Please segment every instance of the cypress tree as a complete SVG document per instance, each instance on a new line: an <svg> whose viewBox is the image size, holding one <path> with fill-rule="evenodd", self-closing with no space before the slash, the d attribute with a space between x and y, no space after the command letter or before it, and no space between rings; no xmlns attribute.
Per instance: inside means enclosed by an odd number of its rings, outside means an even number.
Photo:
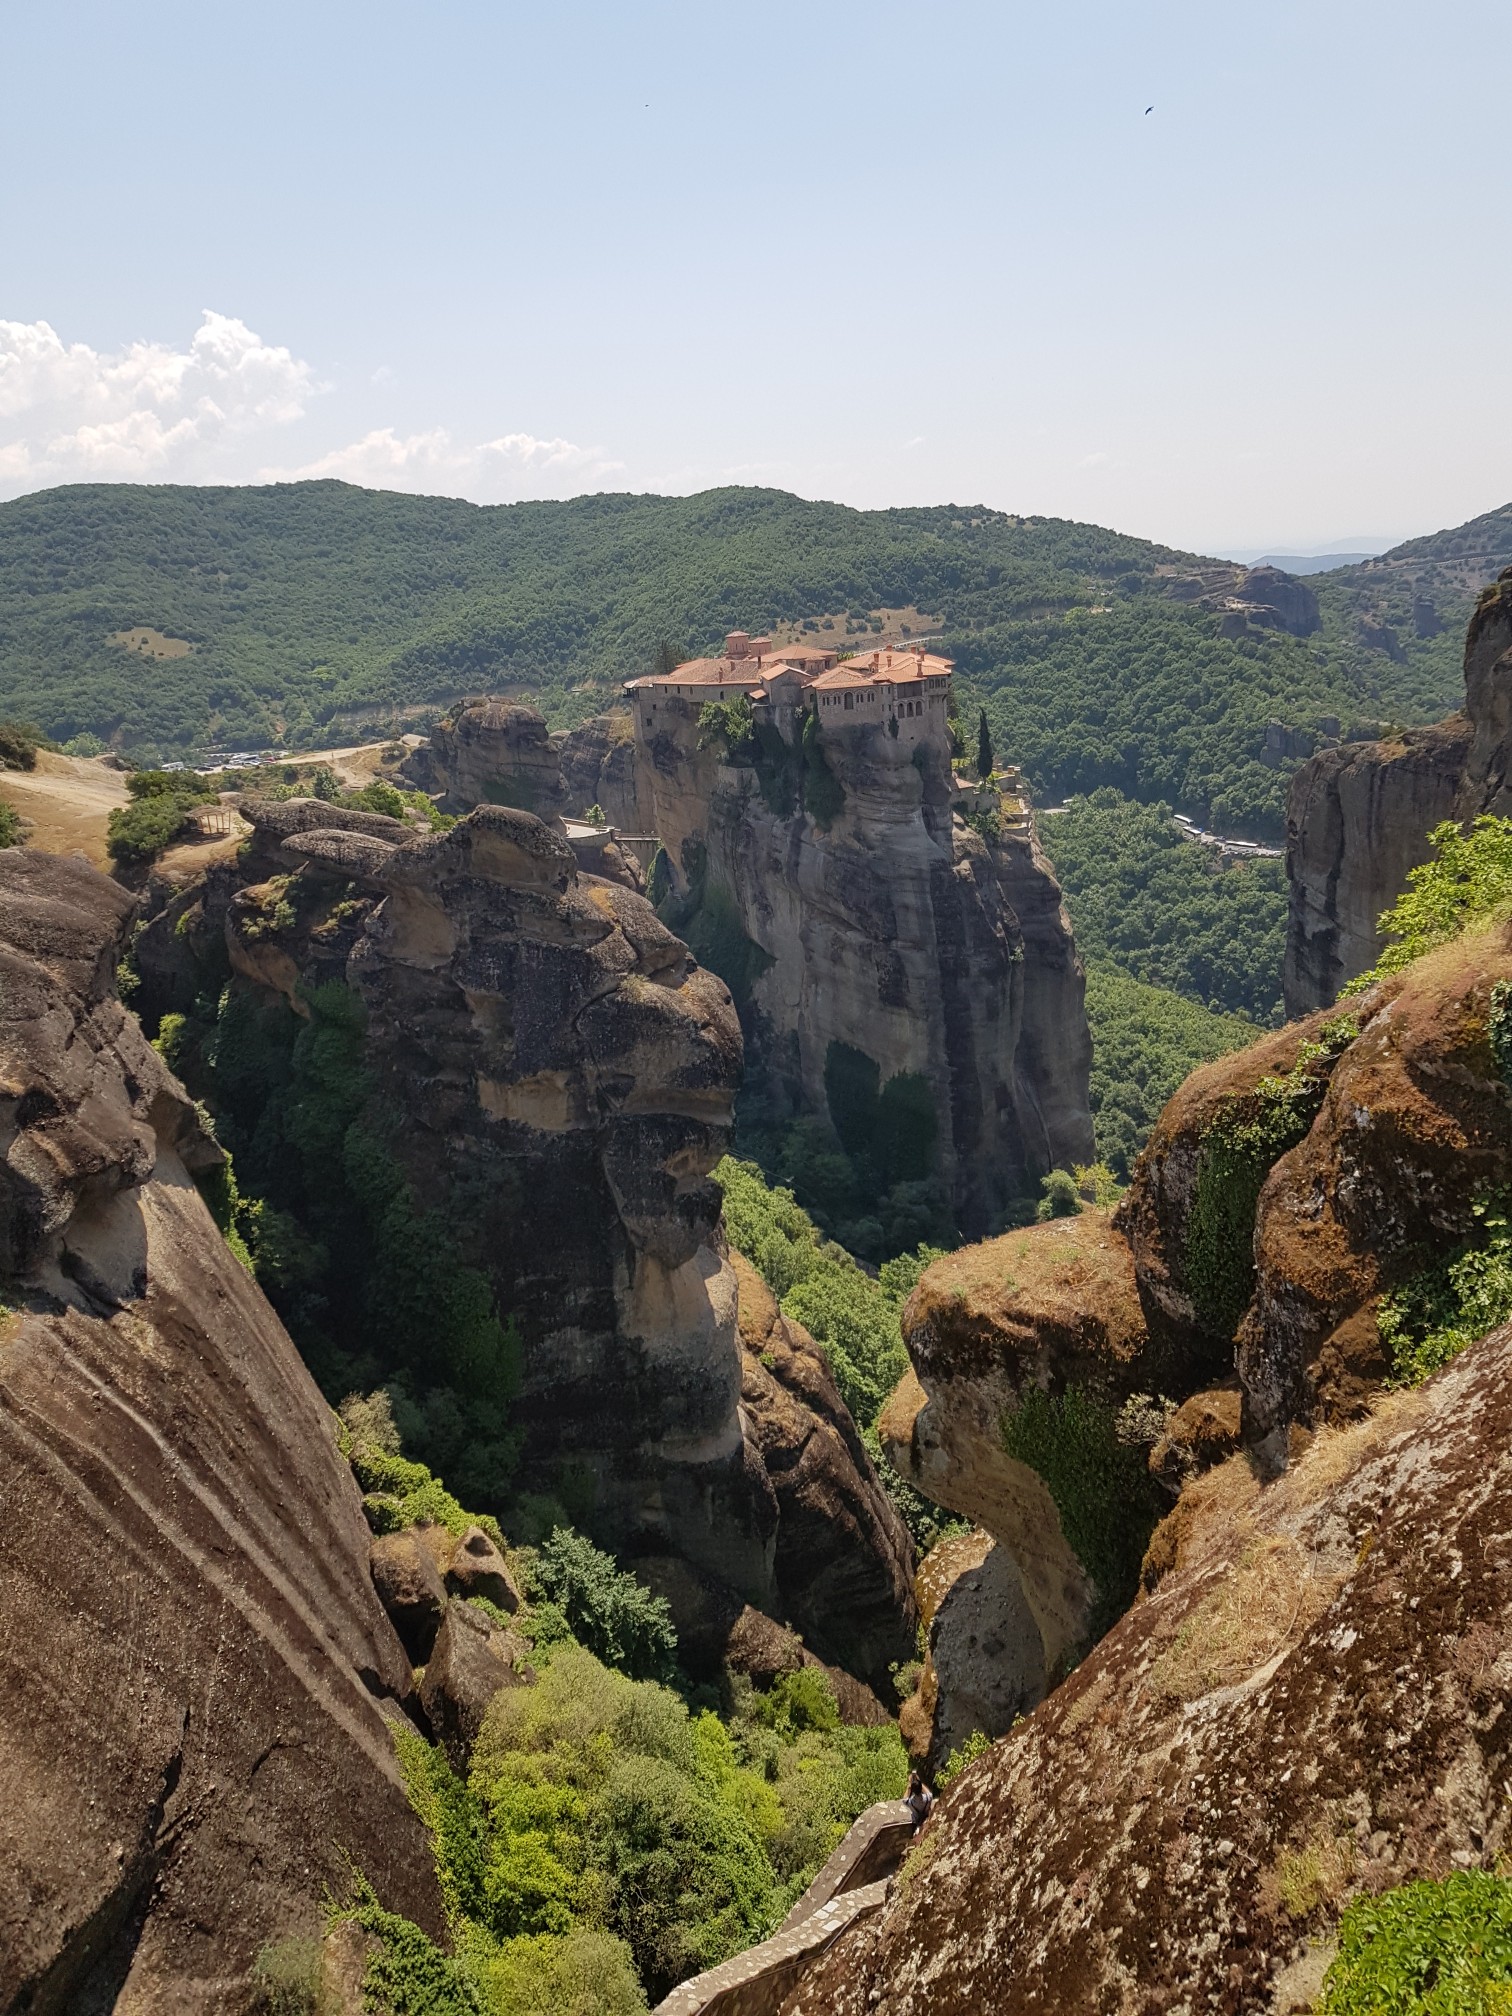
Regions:
<svg viewBox="0 0 1512 2016"><path fill-rule="evenodd" d="M977 759L977 771L980 780L985 781L992 776L995 766L995 760L991 735L985 708L980 711L979 718Z"/></svg>

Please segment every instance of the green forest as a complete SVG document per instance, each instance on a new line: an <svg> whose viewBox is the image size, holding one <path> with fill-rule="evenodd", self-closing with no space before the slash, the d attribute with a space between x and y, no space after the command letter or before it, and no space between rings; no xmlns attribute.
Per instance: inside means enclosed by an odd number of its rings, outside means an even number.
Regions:
<svg viewBox="0 0 1512 2016"><path fill-rule="evenodd" d="M1105 787L1040 823L1042 840L1062 885L1087 973L1087 1011L1094 1044L1090 1094L1098 1156L1123 1178L1164 1104L1196 1065L1253 1041L1262 1027L1281 1021L1280 981L1288 903L1284 865L1278 858L1222 862L1212 851L1180 836L1168 804L1140 805Z"/></svg>
<svg viewBox="0 0 1512 2016"><path fill-rule="evenodd" d="M1338 576L1313 576L1324 627L1305 641L1274 632L1223 638L1218 615L1179 598L1194 576L1220 584L1239 571L1093 526L954 506L865 512L760 489L723 489L685 498L615 495L492 507L315 482L250 488L70 486L0 505L0 714L34 721L59 741L92 734L143 761L224 746L310 748L397 721L420 725L461 694L493 690L533 697L557 726L594 713L668 644L676 653L710 648L728 630L908 606L938 614L963 678L963 704L986 704L999 754L1024 765L1041 799L1109 785L1238 830L1277 834L1287 777L1258 760L1269 719L1303 730L1436 718L1459 699L1459 640L1475 585L1512 557L1512 507Z"/></svg>

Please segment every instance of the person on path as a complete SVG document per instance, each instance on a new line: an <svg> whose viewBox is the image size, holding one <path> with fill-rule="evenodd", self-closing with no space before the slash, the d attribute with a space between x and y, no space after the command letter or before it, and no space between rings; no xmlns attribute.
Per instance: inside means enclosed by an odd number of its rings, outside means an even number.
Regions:
<svg viewBox="0 0 1512 2016"><path fill-rule="evenodd" d="M924 1782L919 1772L915 1769L910 1775L908 1791L905 1801L914 1816L914 1835L916 1838L933 1809L934 1795Z"/></svg>

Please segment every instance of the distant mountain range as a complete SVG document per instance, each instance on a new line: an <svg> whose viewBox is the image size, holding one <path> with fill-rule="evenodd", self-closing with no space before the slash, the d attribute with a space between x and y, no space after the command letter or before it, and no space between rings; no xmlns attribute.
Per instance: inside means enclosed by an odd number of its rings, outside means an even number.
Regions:
<svg viewBox="0 0 1512 2016"><path fill-rule="evenodd" d="M60 740L87 733L139 758L188 755L210 747L314 746L397 725L422 725L460 695L498 690L532 698L560 726L598 711L667 644L679 652L709 648L729 630L810 624L855 644L910 612L957 658L967 704L987 704L1004 750L1056 795L1108 783L1146 800L1164 796L1203 822L1264 837L1277 833L1285 778L1259 760L1269 718L1293 727L1436 719L1460 699L1459 641L1476 588L1512 560L1512 506L1375 557L1312 574L1323 626L1308 639L1225 628L1223 597L1240 583L1241 568L1089 525L959 506L863 512L769 490L728 488L685 498L615 495L494 507L317 482L260 487L71 486L0 504L0 714L32 719Z"/></svg>
<svg viewBox="0 0 1512 2016"><path fill-rule="evenodd" d="M1304 576L1328 571L1345 566L1355 565L1374 557L1379 548L1368 551L1350 552L1335 552L1317 555L1286 555L1268 554L1261 556L1256 564L1270 565L1295 575Z"/></svg>

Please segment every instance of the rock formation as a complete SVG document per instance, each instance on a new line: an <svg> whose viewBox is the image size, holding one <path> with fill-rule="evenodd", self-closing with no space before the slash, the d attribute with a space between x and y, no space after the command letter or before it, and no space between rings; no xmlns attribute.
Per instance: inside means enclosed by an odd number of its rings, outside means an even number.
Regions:
<svg viewBox="0 0 1512 2016"><path fill-rule="evenodd" d="M1193 1486L1173 1567L1055 1694L952 1786L884 1909L833 1943L782 2004L782 2016L1101 2016L1108 2010L1300 2011L1313 2007L1343 1905L1414 1878L1497 1866L1510 1841L1504 1784L1512 1767L1512 1727L1504 1711L1512 1637L1512 1330L1475 1343L1423 1389L1387 1396L1372 1419L1322 1436L1269 1486L1239 1457Z"/></svg>
<svg viewBox="0 0 1512 2016"><path fill-rule="evenodd" d="M1015 1664L1052 1682L1084 1649L1103 1598L1084 1532L1080 1557L1043 1477L1005 1444L1005 1424L1035 1395L1079 1395L1109 1416L1131 1409L1143 1424L1119 1431L1149 1437L1152 1470L1170 1492L1244 1442L1268 1469L1281 1468L1306 1432L1359 1419L1391 1371L1377 1319L1381 1300L1474 1236L1481 1207L1512 1184L1512 1099L1491 1037L1505 1013L1496 990L1512 980L1512 926L1463 937L1381 981L1335 1016L1320 1013L1196 1071L1166 1108L1140 1158L1129 1193L1112 1219L1095 1212L1026 1229L943 1258L925 1272L902 1317L914 1371L893 1395L878 1425L890 1459L926 1496L982 1525L1013 1558L1034 1630L1026 1634L1016 1596L1002 1610ZM1267 1144L1250 1163L1224 1161L1218 1145L1235 1126ZM1099 1515L1113 1529L1140 1511L1116 1500Z"/></svg>
<svg viewBox="0 0 1512 2016"><path fill-rule="evenodd" d="M1083 1008L1083 977L1058 886L1027 822L990 843L956 817L944 743L890 736L879 723L824 736L824 757L844 802L829 826L769 790L758 767L728 763L699 741L694 703L668 699L659 704L656 732L641 739L641 799L680 882L695 943L718 941L738 971L744 1025L767 1096L793 1112L826 1112L826 1064L836 1043L866 1052L882 1084L908 1073L923 1078L934 1107L938 1168L963 1230L981 1234L1007 1202L1052 1167L1091 1159L1092 1139L1087 1093L1091 1046Z"/></svg>
<svg viewBox="0 0 1512 2016"><path fill-rule="evenodd" d="M678 1555L758 1608L790 1620L831 1659L876 1682L912 1643L911 1551L813 1345L790 1332L772 1340L773 1374L740 1348L735 1275L719 1240L720 1194L707 1175L727 1146L742 1040L727 991L630 891L578 873L567 843L528 813L484 806L449 833L396 849L348 972L368 1008L368 1060L394 1147L418 1194L436 1201L456 1228L463 1257L484 1272L524 1338L524 1375L512 1415L524 1432L520 1484L552 1492L567 1465L591 1482L593 1534L624 1556Z"/></svg>
<svg viewBox="0 0 1512 2016"><path fill-rule="evenodd" d="M1288 1013L1301 1014L1331 1002L1344 982L1372 966L1379 953L1378 917L1404 890L1409 870L1428 858L1427 833L1442 820L1508 811L1507 771L1512 758L1512 572L1510 568L1482 595L1466 636L1466 710L1431 728L1408 731L1392 740L1325 751L1303 767L1293 781L1288 806L1287 868L1291 897L1284 984Z"/></svg>
<svg viewBox="0 0 1512 2016"><path fill-rule="evenodd" d="M113 993L133 899L81 862L12 850L0 855L0 1056L7 1121L0 1179L0 1258L9 1308L0 1345L0 1671L7 1705L0 1728L5 1795L0 1814L0 2005L39 2012L92 2008L233 2012L251 2009L250 1967L261 1943L318 1931L324 1887L342 1887L348 1854L394 1907L439 1932L441 1915L428 1842L404 1795L388 1723L412 1692L409 1663L373 1592L359 1493L336 1447L332 1418L272 1311L223 1242L192 1180L221 1161L188 1099Z"/></svg>
<svg viewBox="0 0 1512 2016"><path fill-rule="evenodd" d="M563 784L569 813L580 816L597 803L610 825L632 833L649 833L652 829L640 805L633 721L627 712L612 712L599 715L557 738Z"/></svg>
<svg viewBox="0 0 1512 2016"><path fill-rule="evenodd" d="M429 743L411 751L401 769L408 780L439 797L444 809L461 815L481 804L507 804L549 821L569 809L561 778L559 754L541 714L530 706L499 699L484 699L460 705L434 728Z"/></svg>

